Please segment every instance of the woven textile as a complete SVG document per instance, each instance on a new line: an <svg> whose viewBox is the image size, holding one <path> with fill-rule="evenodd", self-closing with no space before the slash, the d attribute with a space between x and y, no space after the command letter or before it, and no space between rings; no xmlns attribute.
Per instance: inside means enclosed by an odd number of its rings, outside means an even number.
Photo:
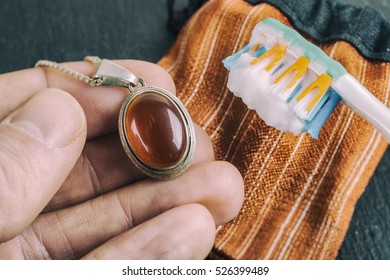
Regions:
<svg viewBox="0 0 390 280"><path fill-rule="evenodd" d="M386 148L387 144L376 130L342 103L338 106L321 131L317 141L305 133L299 136L278 131L268 126L238 98L226 88L228 73L220 61L240 49L249 41L252 29L260 21L268 17L272 17L291 27L286 16L273 6L264 3L255 6L239 0L212 0L205 5L186 23L173 47L159 62L172 76L176 84L178 96L188 109L194 121L205 129L213 143L217 159L229 161L239 169L245 181L245 200L239 215L230 223L218 228L215 245L209 258L246 259L334 259L346 233L355 205ZM362 57L350 43L338 41L318 45L329 55L343 64L345 68L383 102L388 106L390 63L369 61Z"/></svg>

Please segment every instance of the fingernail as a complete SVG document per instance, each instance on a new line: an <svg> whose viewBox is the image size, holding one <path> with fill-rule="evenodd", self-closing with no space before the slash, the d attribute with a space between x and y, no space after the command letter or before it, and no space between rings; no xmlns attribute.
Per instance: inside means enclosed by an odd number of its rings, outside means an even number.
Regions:
<svg viewBox="0 0 390 280"><path fill-rule="evenodd" d="M62 147L67 145L74 141L77 136L85 127L85 117L81 107L74 98L67 93L56 89L46 89L36 94L21 107L16 112L11 118L10 123L22 129L26 132L45 144L50 147Z"/></svg>

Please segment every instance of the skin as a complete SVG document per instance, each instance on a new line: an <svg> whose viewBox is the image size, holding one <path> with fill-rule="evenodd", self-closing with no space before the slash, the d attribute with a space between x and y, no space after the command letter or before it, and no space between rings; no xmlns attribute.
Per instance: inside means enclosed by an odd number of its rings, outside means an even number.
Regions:
<svg viewBox="0 0 390 280"><path fill-rule="evenodd" d="M148 178L139 171L126 156L122 148L117 131L117 123L120 106L128 93L125 89L114 87L92 87L53 69L28 69L0 75L0 161L0 259L201 259L206 257L212 247L217 226L228 222L237 215L243 201L243 181L237 169L227 162L215 161L211 144L205 132L196 125L197 148L193 162L187 171L179 177L168 181L161 181ZM115 61L144 79L147 84L164 88L174 93L176 88L168 73L156 65L140 61ZM94 74L94 66L85 62L73 62L64 65L88 75Z"/></svg>

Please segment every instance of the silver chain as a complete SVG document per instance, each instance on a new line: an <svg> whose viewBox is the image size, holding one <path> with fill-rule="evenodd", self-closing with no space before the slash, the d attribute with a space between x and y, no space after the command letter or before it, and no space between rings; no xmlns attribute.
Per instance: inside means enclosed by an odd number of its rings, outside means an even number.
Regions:
<svg viewBox="0 0 390 280"><path fill-rule="evenodd" d="M35 65L36 68L42 67L46 67L50 68L55 69L69 75L78 79L79 80L92 86L98 86L102 84L102 78L96 78L92 77L92 78L88 76L71 69L64 66L56 62L51 61L47 60L39 60ZM101 58L94 56L88 56L84 58L84 61L87 61L97 65L101 62Z"/></svg>

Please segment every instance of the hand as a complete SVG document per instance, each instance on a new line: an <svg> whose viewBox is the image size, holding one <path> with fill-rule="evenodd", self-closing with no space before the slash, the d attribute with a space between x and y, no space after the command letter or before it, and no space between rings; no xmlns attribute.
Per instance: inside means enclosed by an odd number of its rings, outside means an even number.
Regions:
<svg viewBox="0 0 390 280"><path fill-rule="evenodd" d="M120 106L128 92L124 89L113 87L92 87L62 73L52 69L29 69L0 76L0 259L200 259L206 257L213 245L216 226L227 222L237 215L243 200L243 182L239 173L230 163L214 161L211 143L203 130L196 126L197 145L195 157L189 169L179 177L168 181L160 181L146 178L131 162L124 153L117 131L117 123ZM174 84L167 73L156 65L138 61L117 61L122 65L146 80L147 84L161 87L175 92ZM94 65L84 62L66 64L71 68L88 75L94 74Z"/></svg>

